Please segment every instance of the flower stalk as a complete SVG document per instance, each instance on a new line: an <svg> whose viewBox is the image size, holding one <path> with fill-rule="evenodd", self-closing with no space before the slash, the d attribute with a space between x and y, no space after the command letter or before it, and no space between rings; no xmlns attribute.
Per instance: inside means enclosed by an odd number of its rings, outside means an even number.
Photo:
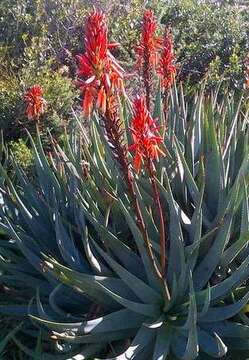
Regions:
<svg viewBox="0 0 249 360"><path fill-rule="evenodd" d="M147 163L147 169L149 173L150 179L152 185L154 202L159 216L160 230L160 255L161 273L162 277L164 277L166 272L166 263L167 259L166 254L166 238L165 229L164 216L161 204L160 197L157 184L156 183L156 177L155 168L152 161L151 161L149 157L148 156Z"/></svg>
<svg viewBox="0 0 249 360"><path fill-rule="evenodd" d="M136 215L136 222L139 229L141 231L146 248L147 252L156 276L158 277L160 281L164 283L164 280L160 271L158 267L152 250L152 246L150 241L146 227L135 191L134 178L132 172L130 168L128 159L127 154L127 148L123 140L123 130L121 130L121 124L120 120L118 116L117 108L113 106L113 102L109 102L107 106L105 115L101 118L103 118L104 125L109 143L112 145L112 150L115 157L120 166L120 168L124 176L125 181L130 200L134 211Z"/></svg>
<svg viewBox="0 0 249 360"><path fill-rule="evenodd" d="M151 97L151 75L158 62L158 51L161 41L155 36L156 24L152 11L147 11L144 17L142 43L138 49L139 57L138 61L142 67L145 90L145 98L138 97L135 101L135 113L131 129L135 143L128 148L124 140L124 131L119 114L118 98L120 93L124 93L123 80L123 71L109 51L109 47L114 47L108 41L108 33L104 13L94 11L90 16L87 22L85 34L85 54L78 56L79 62L78 74L80 78L79 86L81 87L83 98L83 112L86 116L90 116L94 106L98 111L104 124L105 134L111 147L114 157L119 164L123 174L131 204L136 216L136 223L143 237L146 250L156 276L162 284L166 299L170 298L165 279L165 233L162 210L154 173L152 161L159 158L163 153L159 146L163 140L158 133L158 129L149 112ZM146 225L144 221L136 193L133 173L128 160L128 150L135 151L134 168L138 173L144 161L150 161L149 169L154 196L160 219L161 270L158 265L153 252Z"/></svg>
<svg viewBox="0 0 249 360"><path fill-rule="evenodd" d="M155 121L151 116L147 108L143 97L137 97L134 102L134 116L132 120L132 125L131 129L133 133L133 137L134 143L128 149L135 152L133 166L138 173L144 163L149 174L153 192L153 196L158 215L159 215L160 231L159 229L160 237L160 263L161 269L159 277L163 281L166 298L170 298L165 279L166 267L166 246L164 218L160 197L156 181L155 169L153 164L153 160L164 154L159 146L162 142L163 138L159 136L158 131L159 129L156 125Z"/></svg>

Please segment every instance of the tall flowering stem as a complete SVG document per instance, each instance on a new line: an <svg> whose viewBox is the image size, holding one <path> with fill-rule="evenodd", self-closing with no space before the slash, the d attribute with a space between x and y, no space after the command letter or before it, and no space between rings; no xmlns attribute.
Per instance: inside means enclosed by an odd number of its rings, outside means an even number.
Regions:
<svg viewBox="0 0 249 360"><path fill-rule="evenodd" d="M31 87L25 92L24 96L24 100L26 103L26 115L29 120L34 120L39 121L39 117L44 113L47 105L47 103L43 97L43 90L41 86L36 84Z"/></svg>
<svg viewBox="0 0 249 360"><path fill-rule="evenodd" d="M146 104L149 111L150 109L151 96L152 74L156 68L158 63L159 51L161 47L161 39L156 35L157 25L154 15L152 10L146 10L143 17L142 32L140 42L136 49L137 59L137 68L141 71L144 84L146 99Z"/></svg>
<svg viewBox="0 0 249 360"><path fill-rule="evenodd" d="M144 163L149 174L153 190L154 202L159 215L160 227L160 253L161 275L164 279L166 263L166 244L164 218L160 198L156 182L156 176L153 161L163 155L165 153L160 149L160 145L163 141L162 137L158 135L158 128L155 121L151 116L147 108L143 97L137 97L134 102L134 116L131 125L131 129L133 136L133 144L128 148L135 153L133 164L136 171L139 172L143 163Z"/></svg>
<svg viewBox="0 0 249 360"><path fill-rule="evenodd" d="M123 82L124 72L109 51L109 49L116 46L116 44L109 44L108 39L108 33L104 13L95 11L89 16L86 24L85 33L85 54L78 56L79 64L78 73L79 79L78 84L82 90L83 100L83 113L89 117L93 109L95 103L103 121L104 127L109 144L111 145L113 154L119 164L124 177L131 202L136 215L137 224L142 234L150 261L157 277L162 281L162 277L153 255L152 248L144 221L137 198L134 186L134 178L130 168L127 153L127 147L124 141L123 130L121 121L119 117L118 102L118 95L124 92Z"/></svg>
<svg viewBox="0 0 249 360"><path fill-rule="evenodd" d="M169 91L175 80L176 72L175 60L173 42L172 35L170 30L166 28L165 31L163 43L162 53L159 61L159 65L157 69L157 72L161 80L161 84L163 89L164 95L164 111L165 121L167 121L168 107L168 101Z"/></svg>
<svg viewBox="0 0 249 360"><path fill-rule="evenodd" d="M129 196L131 200L133 209L134 209L136 216L136 220L138 227L142 234L148 255L155 273L155 274L165 287L163 278L161 273L157 266L148 234L136 194L135 189L134 178L131 170L129 166L129 163L127 155L127 147L123 140L123 131L121 128L121 123L118 114L117 107L113 105L116 103L112 100L111 100L103 117L104 124L107 136L109 142L112 146L112 151L123 173Z"/></svg>

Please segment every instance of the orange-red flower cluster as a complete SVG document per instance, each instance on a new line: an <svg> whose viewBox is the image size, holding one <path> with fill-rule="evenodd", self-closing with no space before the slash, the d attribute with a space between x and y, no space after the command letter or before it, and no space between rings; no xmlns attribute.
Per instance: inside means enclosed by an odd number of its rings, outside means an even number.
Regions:
<svg viewBox="0 0 249 360"><path fill-rule="evenodd" d="M89 116L93 109L93 105L96 104L96 107L104 114L106 110L107 102L108 97L116 91L120 91L123 92L123 79L124 71L112 55L109 50L110 49L117 46L117 43L112 44L108 42L108 32L105 15L101 12L94 10L88 18L85 28L85 36L84 40L85 44L85 54L77 56L79 62L78 69L78 75L81 79L78 83L82 91L83 101L83 112L85 116Z"/></svg>
<svg viewBox="0 0 249 360"><path fill-rule="evenodd" d="M142 68L146 66L151 70L156 68L158 61L158 56L162 41L156 34L157 24L152 10L146 10L143 17L142 32L141 36L140 43L136 48L137 60L137 64L138 68Z"/></svg>
<svg viewBox="0 0 249 360"><path fill-rule="evenodd" d="M43 97L43 90L40 85L35 85L28 89L24 95L24 99L26 103L26 114L29 120L34 119L38 120L40 116L41 115L45 112L46 106L47 103Z"/></svg>
<svg viewBox="0 0 249 360"><path fill-rule="evenodd" d="M170 32L171 31L166 30L165 33L162 52L160 59L159 64L157 71L162 81L162 85L166 91L167 90L172 86L172 85L174 81L176 73L176 67L174 64L174 53L172 36Z"/></svg>
<svg viewBox="0 0 249 360"><path fill-rule="evenodd" d="M149 88L150 84L151 71L156 70L162 81L162 85L166 91L170 88L174 81L176 73L176 68L174 64L175 60L174 53L172 36L170 31L166 30L163 38L156 35L157 28L157 24L153 12L150 10L146 10L144 14L143 21L142 31L140 43L136 48L137 60L137 67L142 70L142 74L145 83L145 87ZM150 92L150 89L147 89L147 92ZM149 102L147 101L147 107Z"/></svg>
<svg viewBox="0 0 249 360"><path fill-rule="evenodd" d="M144 97L137 96L134 102L133 109L134 107L134 116L131 123L131 128L133 139L133 144L129 146L129 150L135 153L133 164L135 170L139 172L142 166L143 160L151 160L158 159L160 155L164 155L164 153L159 146L163 141L162 137L158 133L159 126L158 128L155 121L150 114L146 106Z"/></svg>

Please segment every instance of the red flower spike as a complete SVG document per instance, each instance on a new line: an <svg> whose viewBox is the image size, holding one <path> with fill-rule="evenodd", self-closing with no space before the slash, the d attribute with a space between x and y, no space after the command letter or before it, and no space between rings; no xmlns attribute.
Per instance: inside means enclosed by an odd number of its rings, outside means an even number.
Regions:
<svg viewBox="0 0 249 360"><path fill-rule="evenodd" d="M40 85L34 85L29 90L28 89L24 95L24 99L26 103L26 114L29 120L34 119L39 119L40 115L44 113L46 108L46 104L47 104L45 100L42 96L43 96L43 91Z"/></svg>
<svg viewBox="0 0 249 360"><path fill-rule="evenodd" d="M176 73L176 68L174 64L175 56L174 58L173 43L172 36L169 30L167 30L166 29L164 38L162 54L160 59L159 64L157 71L162 81L162 86L163 86L165 90L170 90L169 89L172 85L174 81Z"/></svg>
<svg viewBox="0 0 249 360"><path fill-rule="evenodd" d="M108 42L108 32L105 15L101 12L94 10L88 18L85 28L85 54L77 56L78 60L78 76L83 79L80 83L80 87L82 91L83 101L83 112L85 116L89 117L95 104L97 109L104 113L106 110L107 98L114 92L123 92L123 77L124 71L112 55L109 50L118 46L116 43L112 44Z"/></svg>
<svg viewBox="0 0 249 360"><path fill-rule="evenodd" d="M158 127L155 121L151 116L146 106L144 98L138 96L134 102L134 116L132 120L131 127L132 134L134 143L129 147L129 151L135 152L133 163L134 168L138 173L140 170L144 159L150 160L159 159L160 155L165 155L159 146L163 141L162 137L158 133Z"/></svg>
<svg viewBox="0 0 249 360"><path fill-rule="evenodd" d="M146 61L147 62L146 66L151 70L156 68L158 61L158 53L161 47L162 42L160 38L156 36L157 24L152 10L146 10L143 17L142 31L140 43L136 48L137 60L137 65L140 69L144 67Z"/></svg>

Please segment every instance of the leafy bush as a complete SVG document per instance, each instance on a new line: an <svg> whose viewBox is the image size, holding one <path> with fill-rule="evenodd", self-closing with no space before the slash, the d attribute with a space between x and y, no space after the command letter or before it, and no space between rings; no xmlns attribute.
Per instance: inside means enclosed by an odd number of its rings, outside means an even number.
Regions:
<svg viewBox="0 0 249 360"><path fill-rule="evenodd" d="M31 150L30 149L22 139L19 139L19 140L15 142L13 141L10 142L10 149L12 153L16 163L20 166L26 170L32 166L33 162L33 155Z"/></svg>
<svg viewBox="0 0 249 360"><path fill-rule="evenodd" d="M8 75L1 72L4 76L2 74L0 81L0 110L1 114L0 119L0 127L5 133L8 132L10 137L14 134L13 133L18 125L15 120L16 116L18 112L19 99L18 92L18 83L14 76Z"/></svg>
<svg viewBox="0 0 249 360"><path fill-rule="evenodd" d="M21 66L26 48L31 46L34 39L41 39L44 43L41 53L43 57L54 58L58 64L65 64L73 66L74 61L73 57L82 50L82 36L84 16L94 4L109 13L109 23L112 36L123 45L119 52L120 60L130 63L134 56L133 48L139 36L140 20L146 3L142 0L119 1L115 6L104 0L100 0L91 5L88 1L70 0L56 1L44 0L40 1L20 0L2 0L0 8L0 15L2 31L0 41L1 57L17 66ZM149 5L162 18L164 23L172 25L179 54L179 62L182 67L182 78L191 75L191 80L195 83L202 78L208 69L210 62L218 56L221 58L221 66L219 70L219 76L223 75L229 65L229 59L235 50L238 57L238 64L242 64L249 47L248 40L248 15L245 7L239 4L231 4L224 2L220 4L207 1L200 3L195 0L186 0L166 2L161 1L151 1ZM238 72L241 81L242 72Z"/></svg>
<svg viewBox="0 0 249 360"><path fill-rule="evenodd" d="M70 81L75 75L76 64L75 55L80 53L83 48L83 23L85 15L92 5L88 1L70 0L57 1L43 0L32 1L28 0L2 0L0 6L0 26L2 30L0 37L0 58L1 62L0 73L0 128L4 129L6 138L18 140L22 136L26 137L25 126L33 133L33 124L27 124L23 116L24 112L22 97L26 88L36 83L40 83L45 89L45 93L50 105L45 122L54 135L59 137L65 124L69 118L72 103L78 95ZM226 79L230 87L239 89L243 87L244 77L244 60L249 47L248 40L248 15L243 6L235 6L227 4L219 5L213 5L208 2L200 3L196 1L183 0L174 2L153 1L149 4L162 19L164 23L172 25L180 70L179 80L187 80L190 91L208 72L209 76L208 84L213 88L222 79ZM120 42L122 46L115 51L115 55L129 68L133 68L135 46L138 41L144 4L144 0L134 0L123 2L114 5L102 0L96 2L96 6L105 9L109 14L109 25L112 38Z"/></svg>
<svg viewBox="0 0 249 360"><path fill-rule="evenodd" d="M49 105L43 121L46 128L51 130L52 134L57 137L61 135L70 118L71 108L72 105L78 95L70 77L70 72L67 66L62 66L58 58L59 54L59 49L55 42L57 31L59 29L54 29L54 38L48 30L51 20L46 12L47 6L53 15L53 8L52 3L39 1L35 2L24 1L18 2L14 1L1 3L0 9L3 32L1 35L0 44L1 71L0 79L1 113L0 124L5 133L5 137L11 139L17 139L21 136L26 137L25 127L32 132L35 124L28 123L25 114L23 95L26 89L35 83L39 83L44 89L45 96ZM60 7L60 12L66 10ZM65 39L65 30L62 35ZM19 44L16 47L12 44ZM68 7L67 11L72 11Z"/></svg>
<svg viewBox="0 0 249 360"><path fill-rule="evenodd" d="M216 76L211 78L216 83L222 78L226 78L231 87L242 88L244 80L243 67L243 63L249 50L249 42L248 21L246 11L243 7L236 6L232 6L228 4L219 5L206 2L200 3L196 1L183 0L174 2L166 6L162 22L171 25L174 31L175 39L178 51L178 60L181 67L180 77L183 80L189 77L191 84L198 83L210 69L212 74L213 63L219 61L219 65L216 69Z"/></svg>
<svg viewBox="0 0 249 360"><path fill-rule="evenodd" d="M28 121L25 112L24 92L28 88L38 82L42 87L44 91L44 96L48 104L47 110L43 118L43 127L47 132L48 128L54 136L58 138L63 132L64 127L68 125L70 121L71 112L71 108L77 97L78 93L71 80L62 70L58 71L51 69L49 65L45 65L37 70L29 65L23 68L21 74L21 81L18 82L17 76L5 74L3 79L0 82L1 89L0 96L1 101L0 108L1 112L0 123L1 128L4 132L6 139L12 140L16 140L20 137L26 137L26 128L32 133L34 131L35 125L33 121ZM68 70L65 67L65 72Z"/></svg>
<svg viewBox="0 0 249 360"><path fill-rule="evenodd" d="M17 139L22 136L26 138L25 127L32 133L34 129L34 123L28 123L24 113L23 92L35 83L39 83L44 88L44 96L50 106L43 120L44 128L50 129L53 135L58 138L62 133L63 128L67 125L71 114L71 107L78 94L72 83L72 76L74 77L76 64L75 55L82 51L83 43L83 22L84 16L91 6L88 1L84 2L76 0L70 1L33 1L25 0L19 1L14 0L0 2L0 25L3 30L0 39L0 57L1 61L0 84L0 109L1 113L0 126L4 131L6 139ZM131 5L135 9L128 15L129 11L123 4L111 9L110 24L114 37L119 33L118 40L122 41L124 50L119 51L129 63L130 59L131 44L138 33L138 26L132 26L132 20L138 22L137 14L142 13L143 9L141 1L134 0ZM98 5L105 9L109 7L105 1L100 1ZM117 27L116 16L120 16L120 22ZM133 18L130 23L129 18Z"/></svg>

